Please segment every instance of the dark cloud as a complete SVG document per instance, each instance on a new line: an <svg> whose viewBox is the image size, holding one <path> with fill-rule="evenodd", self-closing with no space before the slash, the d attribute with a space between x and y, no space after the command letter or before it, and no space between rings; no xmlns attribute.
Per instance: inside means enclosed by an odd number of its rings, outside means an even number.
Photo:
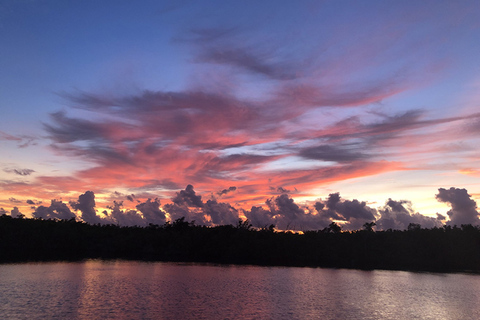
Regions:
<svg viewBox="0 0 480 320"><path fill-rule="evenodd" d="M234 225L238 222L239 218L238 210L233 207L227 203L220 203L215 200L208 200L204 205L204 213L210 217L210 220L213 225Z"/></svg>
<svg viewBox="0 0 480 320"><path fill-rule="evenodd" d="M7 168L3 170L4 172L18 174L16 175L26 176L31 175L31 174L36 171L32 169L11 169Z"/></svg>
<svg viewBox="0 0 480 320"><path fill-rule="evenodd" d="M463 224L467 224L478 225L480 222L479 218L479 214L476 209L478 204L474 201L468 193L466 189L463 189L451 187L450 189L446 189L442 188L438 189L438 194L436 195L436 199L441 202L446 202L451 206L451 210L448 211L447 214L449 218L448 225L455 225L459 226Z"/></svg>
<svg viewBox="0 0 480 320"><path fill-rule="evenodd" d="M136 205L137 210L141 212L146 223L147 224L163 225L166 221L166 217L164 211L160 209L160 200L156 199L152 201L151 199L147 199L147 201Z"/></svg>
<svg viewBox="0 0 480 320"><path fill-rule="evenodd" d="M14 218L23 217L24 215L19 211L18 207L12 207L14 208L10 211L10 215ZM5 209L1 208L0 209L0 216L3 215L7 215L7 211Z"/></svg>
<svg viewBox="0 0 480 320"><path fill-rule="evenodd" d="M10 197L9 200L10 202L15 203L22 203L23 201L17 199L12 197Z"/></svg>
<svg viewBox="0 0 480 320"><path fill-rule="evenodd" d="M210 225L210 223L206 220L203 208L193 207L188 207L185 203L180 205L175 203L168 203L163 206L163 210L169 214L172 221L179 219L184 217L186 221L190 222L194 222L199 225Z"/></svg>
<svg viewBox="0 0 480 320"><path fill-rule="evenodd" d="M386 204L379 212L381 216L376 222L376 226L377 230L384 230L393 229L406 230L411 223L420 225L425 228L439 227L442 225L441 221L436 218L425 216L419 213L415 213L412 207L412 202L404 200L397 201L389 199Z"/></svg>
<svg viewBox="0 0 480 320"><path fill-rule="evenodd" d="M199 208L203 207L203 203L201 199L201 196L197 196L192 185L187 185L187 187L179 192L177 194L172 200L173 203L177 205L185 205L188 207L199 207Z"/></svg>
<svg viewBox="0 0 480 320"><path fill-rule="evenodd" d="M71 211L67 205L61 201L55 200L51 200L51 203L49 207L41 206L37 207L32 214L34 218L51 219L58 219L69 220L73 218L76 218L75 214L71 212Z"/></svg>
<svg viewBox="0 0 480 320"><path fill-rule="evenodd" d="M224 189L221 191L217 193L220 196L224 195L231 192L236 191L237 188L234 186L230 187L228 189Z"/></svg>
<svg viewBox="0 0 480 320"><path fill-rule="evenodd" d="M305 208L299 206L286 194L281 195L267 200L266 203L268 210L261 207L254 206L249 210L244 211L245 216L249 219L254 227L262 228L274 224L278 229L285 230L297 230L302 231L323 229L330 223L330 219L318 214L314 214Z"/></svg>
<svg viewBox="0 0 480 320"><path fill-rule="evenodd" d="M446 217L440 214L435 217L428 217L414 211L410 201L403 200L397 201L390 199L378 210L370 207L363 201L342 199L339 193L331 193L326 200L317 200L314 204L312 210L309 206L299 205L285 192L280 195L267 199L264 207L252 206L250 210L241 210L245 217L257 228L267 227L272 224L281 230L320 230L326 228L333 220L342 225L342 230L360 230L366 222L375 222L377 230L399 229L404 230L408 228L410 224L417 224L425 228L431 228L441 226ZM172 221L183 218L187 221L206 226L225 225L234 225L238 222L241 212L229 203L219 202L213 198L205 202L201 201L203 196L196 194L193 185L187 185L186 189L178 191L172 199L172 203L167 203L162 207L159 199L148 199L144 202L137 201L136 210L128 209L123 210L123 201L114 201L113 205L108 207L110 213L104 210L104 217L97 216L95 206L95 194L91 191L87 191L79 196L78 201L70 201L70 206L75 210L81 210L81 220L91 224L102 223L113 223L123 226L146 226L150 224L163 225L168 219ZM441 188L436 196L439 201L450 203L452 209L447 213L450 219L449 225L476 224L480 222L475 202L465 189L452 188L448 189ZM52 200L49 207L44 206L34 207L33 217L47 219L70 219L76 217L66 204L57 200ZM17 207L11 211L12 216L21 216ZM225 193L235 191L235 186L221 191ZM39 204L32 200L27 200L27 204ZM116 192L117 199L125 196L120 193ZM2 209L2 213L8 213Z"/></svg>
<svg viewBox="0 0 480 320"><path fill-rule="evenodd" d="M281 187L277 187L276 190L274 187L270 187L271 190L274 190L279 193L283 194L283 193L287 194L291 193L291 190Z"/></svg>
<svg viewBox="0 0 480 320"><path fill-rule="evenodd" d="M239 220L238 210L231 206L230 204L218 202L215 199L209 200L205 203L201 200L201 196L196 194L192 185L188 185L185 189L178 192L174 198L172 198L172 204L168 204L163 207L171 216L172 220L175 220L182 217L186 217L186 221L193 221L200 225L213 225L230 224L235 225ZM229 192L236 190L236 187L231 187L228 189L223 190Z"/></svg>
<svg viewBox="0 0 480 320"><path fill-rule="evenodd" d="M368 206L365 201L351 200L342 200L339 193L331 193L326 201L317 200L314 207L320 217L321 215L327 222L335 220L344 222L341 227L345 230L359 230L367 222L375 221L377 217L377 210Z"/></svg>
<svg viewBox="0 0 480 320"><path fill-rule="evenodd" d="M377 214L377 210L370 207L366 205L366 202L361 202L355 199L353 201L345 200L341 202L336 205L335 209L338 214L342 216L343 220L348 221L344 226L345 229L350 230L356 230L360 229L365 223L375 221Z"/></svg>
<svg viewBox="0 0 480 320"><path fill-rule="evenodd" d="M275 213L262 207L258 206L252 206L250 210L246 210L245 209L244 214L248 220L249 220L253 227L261 228L266 227L270 225L276 225L276 221L274 217Z"/></svg>
<svg viewBox="0 0 480 320"><path fill-rule="evenodd" d="M13 209L11 211L11 216L14 218L16 218L24 216L19 210L17 207L13 207Z"/></svg>
<svg viewBox="0 0 480 320"><path fill-rule="evenodd" d="M129 202L134 202L135 198L135 195L133 194L128 195L126 196L127 200L131 201Z"/></svg>
<svg viewBox="0 0 480 320"><path fill-rule="evenodd" d="M67 143L77 141L82 141L97 140L106 135L105 128L101 123L98 123L87 120L71 118L67 117L64 112L51 113L51 119L55 124L55 126L46 123L44 124L45 130L49 133L52 140L61 143Z"/></svg>
<svg viewBox="0 0 480 320"><path fill-rule="evenodd" d="M138 226L143 227L147 225L145 220L142 217L136 210L122 210L123 205L123 201L114 201L113 206L108 207L111 211L111 212L109 217L117 224L121 226Z"/></svg>

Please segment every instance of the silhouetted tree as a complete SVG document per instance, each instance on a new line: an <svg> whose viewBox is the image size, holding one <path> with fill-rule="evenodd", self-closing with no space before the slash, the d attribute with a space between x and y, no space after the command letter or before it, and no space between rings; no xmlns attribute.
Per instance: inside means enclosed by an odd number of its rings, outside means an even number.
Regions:
<svg viewBox="0 0 480 320"><path fill-rule="evenodd" d="M373 227L377 224L374 222L366 222L363 226L364 230L369 231L367 232L371 232L373 231Z"/></svg>
<svg viewBox="0 0 480 320"><path fill-rule="evenodd" d="M328 230L331 232L336 233L340 233L341 231L341 226L334 222L333 222L328 226Z"/></svg>

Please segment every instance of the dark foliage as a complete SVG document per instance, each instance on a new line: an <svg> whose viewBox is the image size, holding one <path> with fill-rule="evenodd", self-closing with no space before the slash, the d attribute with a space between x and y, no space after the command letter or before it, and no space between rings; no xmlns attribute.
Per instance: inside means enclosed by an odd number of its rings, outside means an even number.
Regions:
<svg viewBox="0 0 480 320"><path fill-rule="evenodd" d="M129 259L159 261L205 262L236 264L330 267L342 268L414 270L447 272L466 271L480 271L480 228L469 225L458 227L445 226L441 228L423 229L413 224L405 231L391 230L374 232L368 225L364 230L352 232L342 232L336 224L319 231L310 231L300 234L289 232L275 232L273 226L258 230L252 228L248 221L240 221L236 226L228 225L213 227L198 226L181 218L161 226L153 225L146 227L121 227L114 225L92 225L73 220L51 220L16 218L4 214L0 219L0 262L100 259Z"/></svg>

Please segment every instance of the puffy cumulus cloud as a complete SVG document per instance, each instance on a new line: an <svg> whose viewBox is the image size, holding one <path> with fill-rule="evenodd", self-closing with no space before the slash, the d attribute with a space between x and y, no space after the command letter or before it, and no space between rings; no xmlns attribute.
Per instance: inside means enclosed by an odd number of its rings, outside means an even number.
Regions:
<svg viewBox="0 0 480 320"><path fill-rule="evenodd" d="M97 215L95 207L95 196L94 192L90 191L86 191L85 193L80 195L77 201L71 201L70 206L75 210L81 210L81 219L86 222L91 224L95 224L102 223L101 217Z"/></svg>
<svg viewBox="0 0 480 320"><path fill-rule="evenodd" d="M140 203L136 205L137 210L141 212L146 223L147 224L163 225L166 221L165 213L160 207L160 200L156 199L152 201L151 199L147 199L147 201Z"/></svg>
<svg viewBox="0 0 480 320"><path fill-rule="evenodd" d="M275 201L267 200L267 204L271 211L275 213L277 227L281 229L305 230L318 229L321 223L320 219L321 217L314 215L309 212L305 212L305 210L297 205L292 198L290 198L287 194L283 194L273 199Z"/></svg>
<svg viewBox="0 0 480 320"><path fill-rule="evenodd" d="M189 222L194 221L198 224L203 225L208 224L208 223L203 212L203 201L201 200L201 196L197 196L193 186L188 184L185 190L181 190L171 199L173 203L168 203L163 206L163 210L168 213L172 221L177 219L184 218Z"/></svg>
<svg viewBox="0 0 480 320"><path fill-rule="evenodd" d="M375 221L377 217L377 210L368 206L365 201L358 201L357 199L351 200L342 200L339 193L331 193L326 201L317 200L314 207L318 214L324 218L326 223L334 220L341 221L345 221L342 224L342 228L346 230L360 230L365 223Z"/></svg>
<svg viewBox="0 0 480 320"><path fill-rule="evenodd" d="M210 222L214 225L234 225L238 222L239 218L238 210L233 207L229 204L220 202L220 203L215 200L208 200L204 205L204 213L210 217Z"/></svg>
<svg viewBox="0 0 480 320"><path fill-rule="evenodd" d="M171 202L162 206L158 198L141 201L137 199L136 209L123 209L123 201L113 201L113 205L106 207L110 210L103 211L104 216L98 216L96 211L95 196L92 191L87 191L79 196L77 201L70 201L71 209L81 211L80 218L87 223L116 224L122 226L146 226L150 224L161 225L182 218L189 222L207 226L228 225L235 225L242 216L246 217L255 228L262 228L273 225L280 230L321 230L327 227L333 222L339 223L343 230L360 230L367 223L375 222L377 230L397 229L402 230L408 229L410 224L417 224L425 228L430 228L442 226L447 217L437 213L437 217L428 217L414 211L410 201L403 200L397 201L390 199L379 209L369 207L365 201L342 199L339 193L331 193L325 200L319 199L312 205L299 205L286 193L269 198L265 202L264 206L253 206L249 209L237 209L229 203L219 201L213 197L204 203L201 195L197 194L192 185L188 185L185 189L179 191L171 198ZM476 224L480 222L475 202L465 189L452 188L448 189L441 188L436 196L439 201L450 203L452 208L447 214L450 219L447 224ZM50 206L33 207L33 217L47 219L70 219L76 217L66 204L58 200L52 200ZM11 212L11 216L22 216L16 206ZM31 200L27 200L27 204L40 204ZM1 209L0 214L7 214L7 210ZM118 198L124 198L123 194L117 193ZM229 192L234 191L232 186Z"/></svg>
<svg viewBox="0 0 480 320"><path fill-rule="evenodd" d="M70 209L67 204L57 200L53 199L49 207L43 206L38 206L32 214L34 218L51 219L58 219L69 220L76 217L74 213Z"/></svg>
<svg viewBox="0 0 480 320"><path fill-rule="evenodd" d="M253 227L262 228L267 227L271 225L276 225L275 214L275 213L260 206L252 206L250 210L244 210L244 214L246 218L250 221Z"/></svg>
<svg viewBox="0 0 480 320"><path fill-rule="evenodd" d="M14 218L17 218L25 216L19 211L18 207L12 207L14 208L10 211L10 215ZM8 212L5 209L1 208L0 209L0 216L3 215L7 215Z"/></svg>
<svg viewBox="0 0 480 320"><path fill-rule="evenodd" d="M446 216L439 213L437 213L436 212L437 220L444 221L446 220Z"/></svg>
<svg viewBox="0 0 480 320"><path fill-rule="evenodd" d="M438 189L438 194L436 195L436 199L441 202L445 202L449 204L452 208L447 213L449 220L447 223L449 225L455 225L459 226L463 224L467 224L478 225L480 222L479 218L479 214L477 210L477 205L475 201L471 197L468 193L466 189L451 187L450 189L446 189L442 188Z"/></svg>
<svg viewBox="0 0 480 320"><path fill-rule="evenodd" d="M162 207L165 212L167 212L172 221L182 218L185 218L189 222L195 221L197 224L204 225L207 223L205 219L203 214L203 210L197 209L192 209L185 205L180 205L173 203L167 203Z"/></svg>
<svg viewBox="0 0 480 320"><path fill-rule="evenodd" d="M230 204L218 202L214 199L208 201L204 203L201 196L197 195L192 185L187 185L187 187L179 192L172 198L172 202L163 206L163 208L170 216L172 220L174 220L185 217L186 221L195 221L196 224L203 225L236 224L239 218L238 211L233 207Z"/></svg>
<svg viewBox="0 0 480 320"><path fill-rule="evenodd" d="M123 201L114 201L114 205L107 207L111 210L110 217L113 222L121 226L138 226L142 227L146 226L146 222L140 214L135 210L122 210L123 205Z"/></svg>
<svg viewBox="0 0 480 320"><path fill-rule="evenodd" d="M298 230L302 231L324 229L331 221L327 218L319 214L315 214L306 208L301 207L295 203L294 199L290 198L288 194L282 194L282 195L268 199L265 203L268 209L262 207L254 206L249 210L244 210L244 214L254 227L262 228L274 224L278 229L287 230Z"/></svg>
<svg viewBox="0 0 480 320"><path fill-rule="evenodd" d="M13 208L10 213L13 218L17 218L25 216L20 212L21 211L17 208L19 207L13 207Z"/></svg>
<svg viewBox="0 0 480 320"><path fill-rule="evenodd" d="M437 218L430 217L414 212L411 201L401 200L397 201L389 199L383 208L379 210L380 218L376 222L376 226L377 230L382 230L395 229L404 230L408 229L409 224L417 224L425 228L439 227L443 225L441 221Z"/></svg>
<svg viewBox="0 0 480 320"><path fill-rule="evenodd" d="M196 194L192 185L187 185L187 187L179 192L177 194L172 200L173 203L177 205L185 205L188 207L199 207L199 208L203 207L203 203L201 199L201 196L197 195Z"/></svg>

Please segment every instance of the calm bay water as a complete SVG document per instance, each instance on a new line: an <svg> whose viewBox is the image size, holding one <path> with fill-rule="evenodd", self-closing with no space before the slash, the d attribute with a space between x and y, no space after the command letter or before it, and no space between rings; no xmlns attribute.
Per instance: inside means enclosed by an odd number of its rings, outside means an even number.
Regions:
<svg viewBox="0 0 480 320"><path fill-rule="evenodd" d="M480 276L461 274L437 274L391 271L364 271L336 269L208 265L117 261L110 262L87 261L76 263L37 263L0 265L0 318L5 319L480 319Z"/></svg>

